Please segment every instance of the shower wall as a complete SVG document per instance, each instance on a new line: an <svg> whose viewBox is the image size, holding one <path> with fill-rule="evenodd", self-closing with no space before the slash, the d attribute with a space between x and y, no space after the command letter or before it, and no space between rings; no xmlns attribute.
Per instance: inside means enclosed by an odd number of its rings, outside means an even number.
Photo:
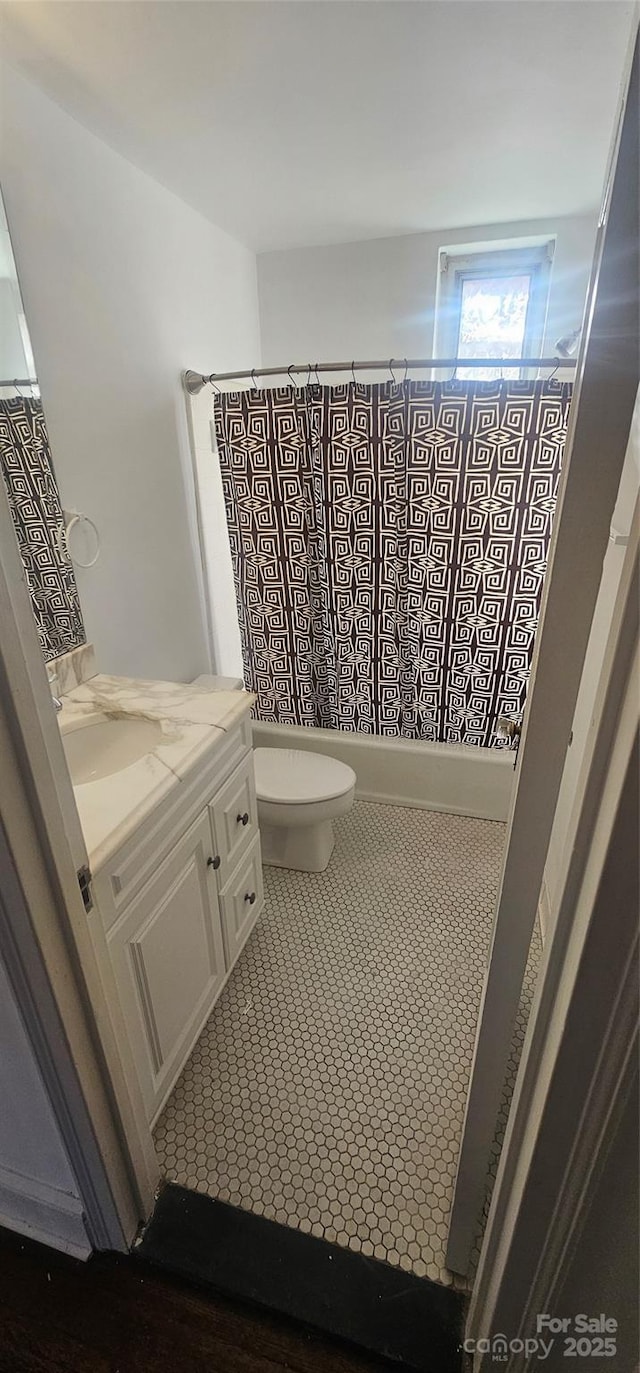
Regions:
<svg viewBox="0 0 640 1373"><path fill-rule="evenodd" d="M546 323L544 350L553 353L556 339L580 325L593 252L597 220L597 206L591 213L579 216L468 227L357 242L265 253L258 255L258 276L262 349L264 365L312 361L432 356L438 273L438 252L443 248L476 251L498 249L518 241L523 247L555 237L555 250Z"/></svg>
<svg viewBox="0 0 640 1373"><path fill-rule="evenodd" d="M444 246L499 247L506 241L556 238L556 245L544 347L552 349L557 337L576 327L581 318L594 244L597 216L595 211L579 216L454 229L359 242L260 254L257 260L262 364L277 365L292 359L318 361L354 357L430 355L433 345L438 250ZM231 561L218 458L211 440L212 398L207 390L187 400L207 595L208 632L216 671L237 677L243 670ZM250 366L255 357L246 353L241 365ZM368 378L380 382L380 373Z"/></svg>

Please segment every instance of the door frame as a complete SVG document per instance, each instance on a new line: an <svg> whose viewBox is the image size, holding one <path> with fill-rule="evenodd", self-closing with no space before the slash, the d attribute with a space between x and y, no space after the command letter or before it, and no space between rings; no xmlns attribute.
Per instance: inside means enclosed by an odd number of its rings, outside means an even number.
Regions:
<svg viewBox="0 0 640 1373"><path fill-rule="evenodd" d="M87 856L4 484L0 482L0 722L1 802L0 851L2 878L0 909L0 951L82 1197L90 1243L97 1249L128 1250L140 1225L150 1214L160 1174L141 1099L135 1101L135 1075L132 1065L128 1085L113 1025L114 1008L103 985L78 881L78 870L87 860Z"/></svg>
<svg viewBox="0 0 640 1373"><path fill-rule="evenodd" d="M455 1272L466 1274L484 1200L493 1141L532 934L536 918L549 842L581 677L640 380L640 337L638 315L638 35L621 98L598 230L557 505L508 825L506 846L478 1024L450 1222L446 1263Z"/></svg>
<svg viewBox="0 0 640 1373"><path fill-rule="evenodd" d="M476 1342L500 1329L509 1340L535 1337L538 1312L556 1313L566 1266L575 1250L623 1111L637 1080L638 1022L639 879L637 866L640 667L638 586L640 579L640 501L638 497L594 708L594 720L587 744L565 850L558 912L534 999L467 1321L466 1338ZM521 1370L520 1354L513 1354L506 1367ZM485 1366L478 1355L474 1367Z"/></svg>

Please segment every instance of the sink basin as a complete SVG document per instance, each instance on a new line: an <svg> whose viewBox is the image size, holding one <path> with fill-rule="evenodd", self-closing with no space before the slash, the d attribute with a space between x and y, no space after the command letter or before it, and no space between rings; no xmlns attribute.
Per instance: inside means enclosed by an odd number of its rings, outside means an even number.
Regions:
<svg viewBox="0 0 640 1373"><path fill-rule="evenodd" d="M62 733L63 745L72 781L76 786L106 777L122 770L145 756L155 748L162 738L162 728L159 722L135 718L110 718L101 714L92 714L65 727Z"/></svg>

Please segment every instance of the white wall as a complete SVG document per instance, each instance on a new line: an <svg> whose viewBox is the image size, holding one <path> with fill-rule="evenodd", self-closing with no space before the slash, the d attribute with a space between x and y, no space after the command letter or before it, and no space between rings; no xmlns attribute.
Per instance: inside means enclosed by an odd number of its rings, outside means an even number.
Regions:
<svg viewBox="0 0 640 1373"><path fill-rule="evenodd" d="M84 1257L91 1251L84 1228L80 1196L39 1070L4 968L0 961L0 1160L0 1224Z"/></svg>
<svg viewBox="0 0 640 1373"><path fill-rule="evenodd" d="M14 71L2 72L2 184L26 313L31 335L63 504L87 512L99 526L103 549L95 568L76 571L87 633L96 645L99 669L124 674L186 680L209 667L189 446L180 372L188 367L216 370L255 365L260 359L255 256L96 138ZM213 155L202 176L216 175Z"/></svg>
<svg viewBox="0 0 640 1373"><path fill-rule="evenodd" d="M432 356L439 253L440 248L464 245L477 249L490 242L500 247L505 239L557 237L544 348L553 354L556 338L580 326L594 246L597 214L593 215L442 231L375 240L262 254L257 258L263 362L272 365L293 362Z"/></svg>
<svg viewBox="0 0 640 1373"><path fill-rule="evenodd" d="M0 278L0 380L25 379L29 374L21 334L18 321L16 295L14 284L8 277ZM2 395L10 396L15 393L3 390Z"/></svg>
<svg viewBox="0 0 640 1373"><path fill-rule="evenodd" d="M526 240L556 239L544 348L553 353L556 339L580 325L591 266L596 228L596 212L591 216L500 225L267 253L257 256L262 358L265 365L299 362L433 355L439 249L464 244L474 249L489 241L497 247L516 237ZM211 464L209 422L211 410L209 397L200 396L192 405L194 448L209 509L218 513L215 521L209 520L206 537L218 671L238 676L242 669L228 537L224 520L218 462Z"/></svg>

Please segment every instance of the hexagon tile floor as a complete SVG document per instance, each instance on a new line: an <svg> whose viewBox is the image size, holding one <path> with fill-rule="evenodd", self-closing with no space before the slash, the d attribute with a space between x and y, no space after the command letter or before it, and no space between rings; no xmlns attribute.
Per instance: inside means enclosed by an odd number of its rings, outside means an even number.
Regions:
<svg viewBox="0 0 640 1373"><path fill-rule="evenodd" d="M476 1024L505 833L503 824L419 810L360 802L337 824L335 853L324 875L265 868L266 908L156 1126L155 1139L161 1169L167 1178L448 1285L454 1279L443 1263L447 1228ZM512 1082L533 987L532 963L510 1066Z"/></svg>

